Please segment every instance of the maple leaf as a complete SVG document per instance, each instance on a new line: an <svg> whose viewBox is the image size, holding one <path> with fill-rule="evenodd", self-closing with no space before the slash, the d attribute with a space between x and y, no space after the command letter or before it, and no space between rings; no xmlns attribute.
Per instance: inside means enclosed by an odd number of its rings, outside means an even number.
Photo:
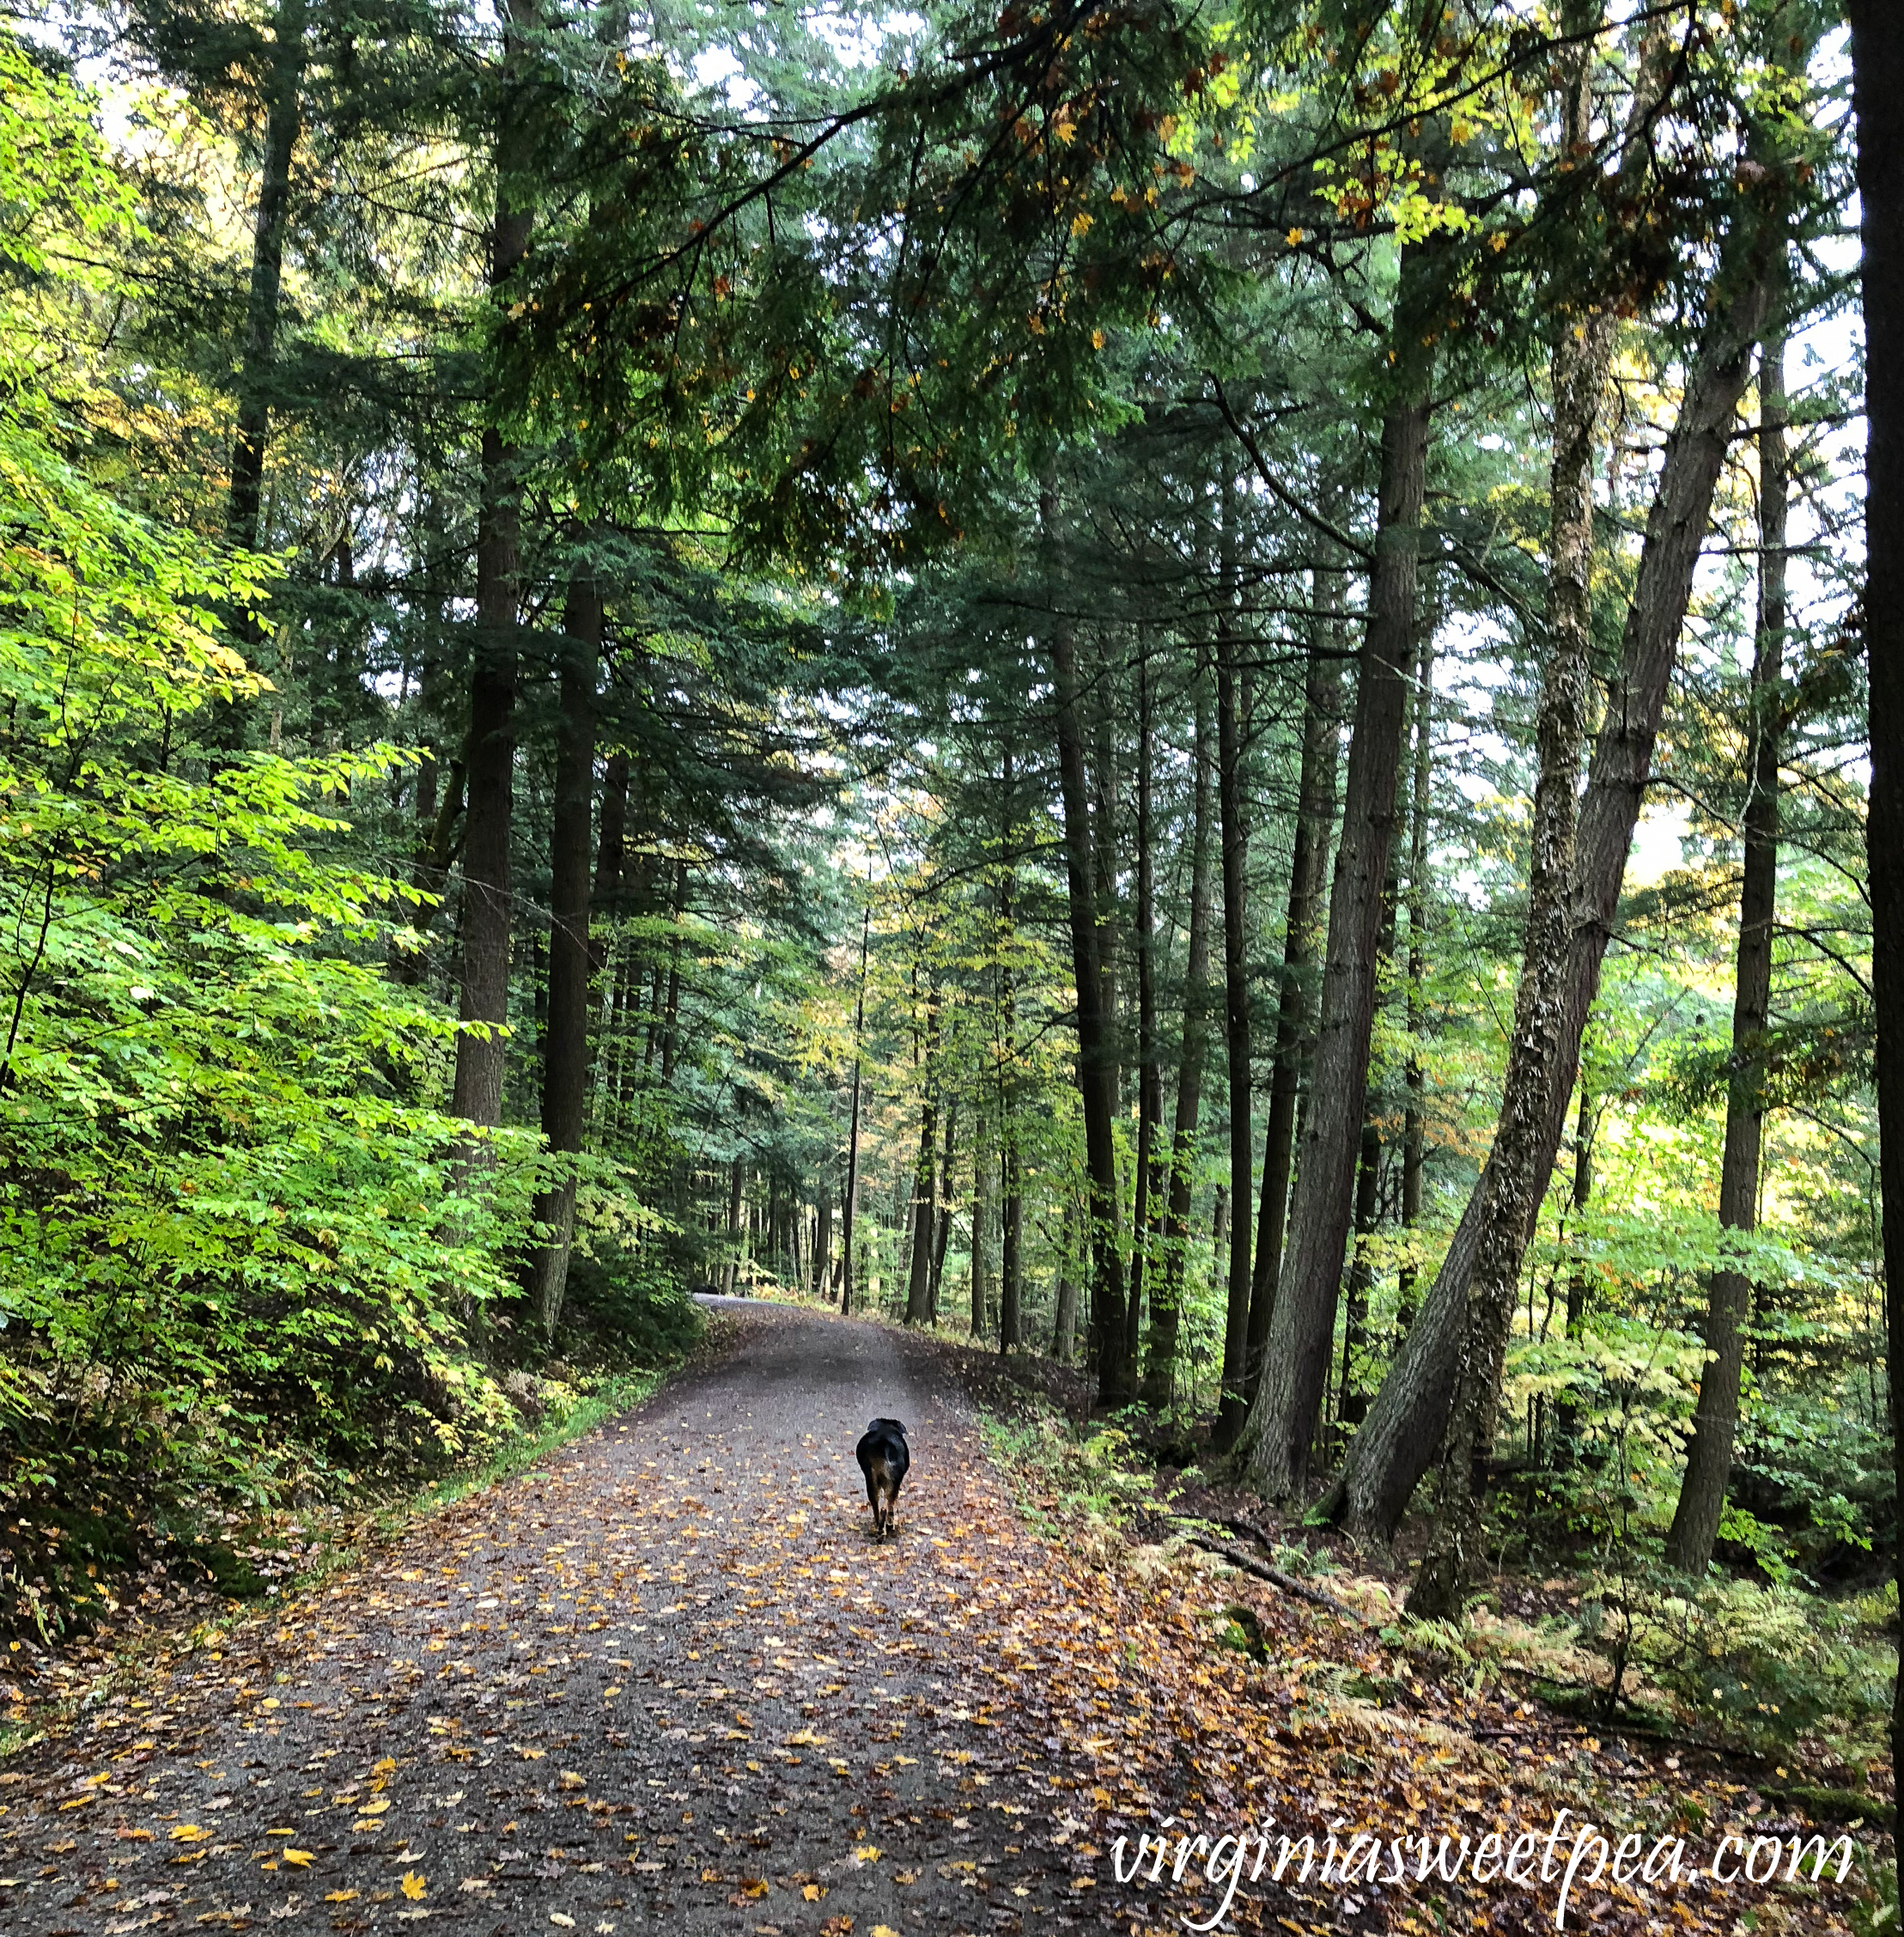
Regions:
<svg viewBox="0 0 1904 1937"><path fill-rule="evenodd" d="M852 1853L855 1861L863 1863L876 1861L881 1854L880 1848L869 1843L856 1847Z"/></svg>
<svg viewBox="0 0 1904 1937"><path fill-rule="evenodd" d="M414 1871L406 1871L401 1879L402 1892L406 1898L415 1901L423 1898L427 1893L426 1879L421 1873Z"/></svg>
<svg viewBox="0 0 1904 1937"><path fill-rule="evenodd" d="M802 1886L802 1896L806 1902L818 1902L826 1893L824 1886L813 1883L807 1883Z"/></svg>
<svg viewBox="0 0 1904 1937"><path fill-rule="evenodd" d="M288 1847L280 1853L280 1862L296 1867L307 1867L314 1859L314 1852Z"/></svg>

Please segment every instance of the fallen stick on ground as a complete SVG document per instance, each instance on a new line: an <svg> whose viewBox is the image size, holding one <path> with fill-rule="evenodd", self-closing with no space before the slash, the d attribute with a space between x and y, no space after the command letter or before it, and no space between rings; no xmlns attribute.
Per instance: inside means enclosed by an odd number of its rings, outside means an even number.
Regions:
<svg viewBox="0 0 1904 1937"><path fill-rule="evenodd" d="M1362 1615L1341 1600L1287 1572L1239 1550L1238 1544L1220 1542L1207 1535L1195 1532L1190 1537L1194 1544L1220 1557L1238 1568L1265 1581L1286 1593L1324 1609L1364 1629L1370 1625Z"/></svg>

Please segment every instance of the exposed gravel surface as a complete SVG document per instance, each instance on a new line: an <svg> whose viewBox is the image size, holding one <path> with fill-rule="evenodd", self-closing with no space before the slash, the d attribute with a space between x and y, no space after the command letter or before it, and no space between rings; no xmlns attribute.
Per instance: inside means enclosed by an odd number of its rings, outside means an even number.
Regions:
<svg viewBox="0 0 1904 1937"><path fill-rule="evenodd" d="M997 1688L975 1677L968 1623L976 1601L1013 1597L1013 1523L956 1397L879 1326L752 1306L732 1315L733 1349L534 1472L433 1517L367 1569L333 1580L103 1712L94 1725L15 1763L0 1780L0 1926L25 1934L265 1925L374 1930L407 1921L492 1931L932 1932L1095 1922L1075 1910L1068 1819L1034 1778L995 1788ZM892 1541L873 1544L853 1447L868 1419L883 1413L907 1422L915 1459Z"/></svg>

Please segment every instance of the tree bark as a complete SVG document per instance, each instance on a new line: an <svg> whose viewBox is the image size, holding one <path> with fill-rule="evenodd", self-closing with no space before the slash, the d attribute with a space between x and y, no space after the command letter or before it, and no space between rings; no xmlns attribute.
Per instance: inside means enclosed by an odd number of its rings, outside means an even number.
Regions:
<svg viewBox="0 0 1904 1937"><path fill-rule="evenodd" d="M870 929L870 899L862 913L862 928L854 1026L854 1048L847 1172L843 1197L843 1240L841 1307L843 1313L850 1313L853 1288L853 1256L858 1194L862 1077L862 1050L866 986Z"/></svg>
<svg viewBox="0 0 1904 1937"><path fill-rule="evenodd" d="M1897 111L1904 94L1904 37L1897 34L1895 9L1880 0L1852 0L1849 9L1862 230L1863 311L1866 340L1866 590L1863 618L1868 668L1871 775L1866 831L1873 931L1879 938L1904 935L1904 131ZM1904 950L1880 945L1873 953L1889 1401L1900 1499L1904 1497ZM1904 1676L1900 1676L1891 1724L1894 1766L1904 1766ZM1898 1543L1895 1569L1904 1588L1904 1543Z"/></svg>
<svg viewBox="0 0 1904 1937"><path fill-rule="evenodd" d="M1195 1160L1207 1042L1207 996L1210 902L1211 767L1208 682L1200 671L1196 679L1196 710L1193 756L1192 850L1188 943L1178 1069L1159 1282L1152 1294L1152 1317L1141 1397L1147 1406L1165 1407L1172 1397L1188 1254Z"/></svg>
<svg viewBox="0 0 1904 1937"><path fill-rule="evenodd" d="M626 824L630 781L630 760L625 752L611 754L605 764L592 900L594 910L607 920L618 914L626 862ZM598 944L592 952L592 961L599 969L601 951Z"/></svg>
<svg viewBox="0 0 1904 1937"><path fill-rule="evenodd" d="M1409 874L1406 1022L1409 1045L1404 1074L1405 1097L1400 1215L1403 1231L1413 1233L1420 1222L1426 1152L1426 1076L1419 1045L1425 1024L1424 982L1427 972L1426 940L1428 891L1427 825L1431 799L1434 633L1430 627L1421 641L1419 681L1414 699L1414 737ZM1404 1337L1413 1323L1417 1270L1410 1254L1398 1270L1397 1334Z"/></svg>
<svg viewBox="0 0 1904 1937"><path fill-rule="evenodd" d="M948 1241L954 1221L952 1178L955 1156L958 1100L956 1093L946 1100L943 1147L939 1174L939 1190L928 1306L928 1324L937 1323Z"/></svg>
<svg viewBox="0 0 1904 1937"><path fill-rule="evenodd" d="M1761 356L1759 603L1749 704L1752 731L1748 798L1743 815L1743 874L1736 965L1735 1005L1719 1203L1720 1228L1749 1234L1756 1229L1778 855L1783 653L1786 621L1786 501L1785 344L1782 331L1767 335ZM1682 1489L1664 1551L1669 1565L1702 1575L1711 1562L1727 1487L1738 1415L1750 1282L1745 1272L1727 1268L1712 1272L1704 1337L1705 1361Z"/></svg>
<svg viewBox="0 0 1904 1937"><path fill-rule="evenodd" d="M520 595L520 517L516 453L492 423L481 434L481 500L478 518L476 639L471 680L462 916L462 979L453 1112L480 1130L502 1123L511 930L511 855L518 612ZM533 137L528 104L519 86L506 86L498 111L496 194L489 255L491 289L503 286L526 256L532 218L509 198ZM505 71L520 64L523 32L535 22L534 0L510 0L503 55Z"/></svg>
<svg viewBox="0 0 1904 1937"><path fill-rule="evenodd" d="M1023 1344L1023 1204L1020 1159L1015 1139L1007 1135L1003 1140L1001 1154L1001 1296L999 1328L1001 1353L1004 1354Z"/></svg>
<svg viewBox="0 0 1904 1937"><path fill-rule="evenodd" d="M1372 1118L1364 1124L1358 1161L1353 1217L1353 1241L1347 1283L1342 1359L1336 1409L1337 1419L1347 1426L1359 1423L1367 1411L1367 1396L1354 1382L1355 1361L1366 1351L1370 1295L1374 1279L1368 1247L1378 1218L1381 1152L1380 1126Z"/></svg>
<svg viewBox="0 0 1904 1937"><path fill-rule="evenodd" d="M291 163L301 130L307 12L306 0L282 0L274 27L258 202L254 215L252 253L225 533L233 546L255 551L259 540L263 476L270 423L270 383L282 296L282 264L289 205ZM253 647L264 637L254 615L246 614L239 630Z"/></svg>
<svg viewBox="0 0 1904 1937"><path fill-rule="evenodd" d="M1157 1201L1161 1193L1160 1158L1163 1083L1156 1011L1154 949L1154 869L1153 854L1153 698L1147 659L1141 652L1137 669L1138 705L1135 847L1134 953L1138 1001L1139 1118L1132 1219L1133 1246L1124 1342L1124 1359L1134 1370L1138 1364L1144 1294L1149 1277Z"/></svg>
<svg viewBox="0 0 1904 1937"><path fill-rule="evenodd" d="M935 986L928 992L923 1055L921 1065L922 1099L920 1141L913 1185L913 1236L903 1322L909 1325L929 1323L931 1277L937 1198L935 1185L939 1014L939 994Z"/></svg>
<svg viewBox="0 0 1904 1937"><path fill-rule="evenodd" d="M1341 683L1337 631L1343 594L1343 572L1332 565L1317 567L1312 576L1312 602L1319 616L1305 673L1302 740L1274 1052L1268 1103L1245 1359L1244 1400L1252 1404L1258 1388L1280 1276L1303 1065L1311 1029L1311 981L1335 804Z"/></svg>
<svg viewBox="0 0 1904 1937"><path fill-rule="evenodd" d="M1249 835L1244 799L1244 746L1245 726L1233 627L1236 568L1232 483L1226 476L1222 484L1219 599L1214 631L1219 755L1218 785L1224 906L1223 941L1230 1154L1229 1188L1234 1211L1227 1269L1227 1291L1220 1404L1214 1437L1220 1447L1232 1443L1244 1417L1246 1346L1251 1291L1250 1202L1253 1177L1253 1098L1248 953L1247 874Z"/></svg>
<svg viewBox="0 0 1904 1937"><path fill-rule="evenodd" d="M993 1216L992 1153L987 1148L982 1120L974 1142L970 1290L970 1335L982 1341L988 1330L990 1303L988 1249Z"/></svg>
<svg viewBox="0 0 1904 1937"><path fill-rule="evenodd" d="M1617 910L1621 882L1716 483L1749 369L1751 348L1764 313L1770 252L1756 222L1744 217L1726 246L1727 262L1667 448L1649 517L1618 670L1612 683L1576 825L1572 928L1554 1039L1541 1052L1547 1072L1539 1143L1548 1169L1559 1147L1584 1030ZM1463 1215L1428 1297L1353 1446L1326 1509L1354 1531L1391 1538L1415 1486L1445 1438L1477 1252L1493 1198L1492 1155Z"/></svg>
<svg viewBox="0 0 1904 1937"><path fill-rule="evenodd" d="M1522 1259L1550 1176L1554 1149L1545 1139L1548 1099L1564 1074L1570 1085L1578 1057L1566 1044L1566 981L1576 921L1573 901L1579 776L1587 727L1591 639L1591 582L1594 546L1592 485L1597 425L1615 324L1611 311L1597 306L1578 320L1562 314L1551 364L1554 432L1550 483L1548 655L1536 733L1538 769L1530 834L1530 889L1524 955L1500 1113L1487 1171L1490 1186L1467 1305L1431 1544L1408 1598L1408 1611L1425 1618L1458 1614L1480 1548L1481 1510ZM1585 140L1590 112L1591 46L1575 52L1563 123L1569 145Z"/></svg>
<svg viewBox="0 0 1904 1937"><path fill-rule="evenodd" d="M812 1262L812 1292L816 1298L826 1295L831 1259L832 1216L832 1194L830 1187L822 1189L816 1200Z"/></svg>
<svg viewBox="0 0 1904 1937"><path fill-rule="evenodd" d="M733 1295L737 1286L741 1246L742 1215L746 1174L743 1160L737 1156L731 1161L730 1190L727 1215L726 1233L730 1248L730 1254L724 1266L722 1288L725 1294Z"/></svg>
<svg viewBox="0 0 1904 1937"><path fill-rule="evenodd" d="M1020 1160L1015 1124L1016 1004L1012 951L1016 942L1016 806L1014 750L1008 740L1001 753L1001 801L1003 807L999 885L997 999L995 1012L999 1151L1001 1258L998 1320L1001 1354L1007 1353L1023 1344L1023 1207Z"/></svg>
<svg viewBox="0 0 1904 1937"><path fill-rule="evenodd" d="M1074 1205L1068 1199L1063 1209L1054 1305L1052 1355L1061 1366L1072 1363L1072 1345L1077 1331L1079 1289L1074 1252L1075 1227L1078 1221Z"/></svg>
<svg viewBox="0 0 1904 1937"><path fill-rule="evenodd" d="M1591 1083L1584 1074L1579 1083L1579 1101L1574 1136L1573 1173L1570 1198L1570 1227L1578 1237L1579 1221L1591 1199L1595 1115ZM1568 1341L1577 1341L1583 1336L1590 1289L1590 1280L1585 1258L1577 1252L1570 1264L1566 1300L1565 1335ZM1555 1409L1557 1465L1570 1465L1577 1453L1579 1432L1579 1404L1561 1398Z"/></svg>
<svg viewBox="0 0 1904 1937"><path fill-rule="evenodd" d="M1124 1308L1115 1137L1114 1065L1106 1026L1090 808L1090 784L1082 728L1075 651L1069 620L1060 612L1053 615L1049 645L1053 676L1079 1045L1078 1075L1085 1129L1096 1372L1101 1398L1110 1404L1128 1397L1128 1366L1123 1353ZM1041 500L1047 538L1055 536L1055 491L1047 485Z"/></svg>
<svg viewBox="0 0 1904 1937"><path fill-rule="evenodd" d="M1269 1498L1286 1498L1304 1483L1323 1386L1328 1375L1366 1098L1369 1049L1374 1014L1378 945L1393 838L1396 794L1414 652L1418 551L1424 499L1430 409L1425 353L1409 355L1399 394L1384 417L1377 545L1349 752L1341 833L1335 864L1311 1083L1313 1100L1304 1125L1286 1260L1269 1323L1262 1379L1243 1436L1249 1483Z"/></svg>
<svg viewBox="0 0 1904 1937"><path fill-rule="evenodd" d="M590 947L590 862L595 694L603 624L601 594L591 577L582 576L570 585L559 680L559 710L551 844L552 872L546 1027L544 1047L541 1123L548 1148L559 1158L580 1155L587 1100ZM538 1196L534 1214L549 1234L533 1256L530 1288L548 1339L554 1339L564 1298L574 1231L577 1184L572 1167L556 1187Z"/></svg>

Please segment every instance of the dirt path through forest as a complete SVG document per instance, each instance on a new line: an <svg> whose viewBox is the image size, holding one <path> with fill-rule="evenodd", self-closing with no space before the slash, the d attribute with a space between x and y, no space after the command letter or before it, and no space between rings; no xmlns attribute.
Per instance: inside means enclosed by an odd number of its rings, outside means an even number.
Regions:
<svg viewBox="0 0 1904 1937"><path fill-rule="evenodd" d="M744 1932L773 1937L931 1937L1053 1929L1176 1930L1221 1895L1195 1875L1142 1891L1116 1885L1106 1846L1174 1815L1220 1834L1274 1816L1293 1834L1335 1821L1495 1825L1508 1808L1543 1826L1554 1800L1618 1782L1633 1807L1680 1807L1687 1780L1559 1733L1513 1699L1471 1713L1437 1690L1396 1684L1390 1712L1341 1696L1340 1676L1389 1672L1378 1643L1234 1578L1095 1567L1026 1531L933 1350L875 1325L755 1305L722 1317L726 1344L704 1367L529 1473L436 1514L368 1566L335 1578L106 1700L0 1772L0 1929L41 1936L226 1928L386 1930L403 1922L484 1933ZM1231 1926L1297 1931L1413 1928L1420 1898L1377 1887L1286 1891L1263 1879L1238 1897ZM903 1418L916 1456L894 1541L873 1544L852 1447L868 1418ZM1465 1886L1437 1893L1463 1928L1551 1929L1551 1901ZM1269 1659L1259 1667L1214 1644L1209 1606L1253 1597ZM1729 1928L1732 1908L1680 1891L1673 1927ZM1664 1905L1627 1892L1596 1913L1645 1929Z"/></svg>
<svg viewBox="0 0 1904 1937"><path fill-rule="evenodd" d="M987 1793L994 1688L973 1686L968 1604L992 1597L1011 1521L952 1393L910 1373L886 1330L757 1307L739 1316L735 1349L529 1475L434 1517L367 1570L336 1580L133 1696L64 1753L15 1764L0 1829L0 1922L15 1931L113 1936L146 1927L283 1922L372 1930L406 1919L488 1930L871 1931L882 1923L907 1937L1032 1918L1074 1922L1073 1866L1048 1807ZM894 1541L873 1544L852 1446L875 1414L903 1418L916 1456Z"/></svg>

